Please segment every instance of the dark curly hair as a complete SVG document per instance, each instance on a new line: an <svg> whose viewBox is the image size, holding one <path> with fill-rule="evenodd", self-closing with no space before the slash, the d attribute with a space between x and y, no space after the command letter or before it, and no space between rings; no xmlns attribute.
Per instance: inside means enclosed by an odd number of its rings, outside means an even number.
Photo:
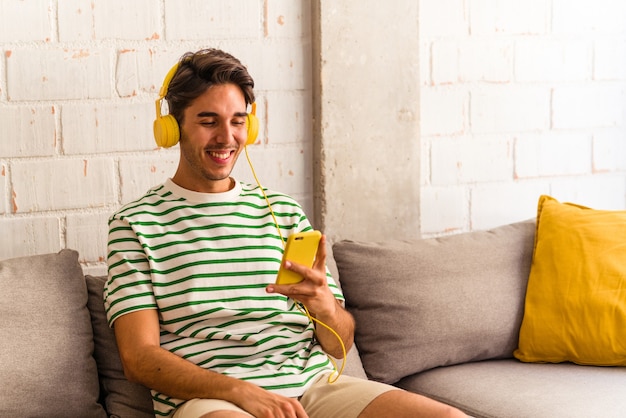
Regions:
<svg viewBox="0 0 626 418"><path fill-rule="evenodd" d="M180 58L178 68L169 85L165 98L168 104L169 113L182 125L184 111L192 101L201 95L211 86L231 83L239 86L248 105L255 102L254 90L254 82L247 69L239 60L230 54L218 49L211 48L193 52L187 52Z"/></svg>

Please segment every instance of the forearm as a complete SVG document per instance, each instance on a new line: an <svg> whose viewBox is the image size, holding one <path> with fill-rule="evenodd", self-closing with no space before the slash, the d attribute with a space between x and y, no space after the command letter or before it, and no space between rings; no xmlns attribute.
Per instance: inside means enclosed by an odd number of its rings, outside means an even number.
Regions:
<svg viewBox="0 0 626 418"><path fill-rule="evenodd" d="M317 315L315 318L333 330L331 331L321 324L316 323L316 336L324 351L336 358L340 359L344 357L344 353L341 345L337 338L340 337L346 351L350 349L353 343L355 323L352 315L348 312L337 302L335 311L330 313Z"/></svg>
<svg viewBox="0 0 626 418"><path fill-rule="evenodd" d="M195 398L222 399L238 404L242 404L242 399L249 397L259 388L246 382L204 369L157 346L143 348L134 353L132 357L123 360L125 372L130 380L140 383L147 387L176 398L186 400Z"/></svg>
<svg viewBox="0 0 626 418"><path fill-rule="evenodd" d="M243 402L244 396L249 396L257 387L246 382L204 369L160 347L159 340L159 325L156 310L142 310L121 316L116 320L114 329L125 374L129 380L137 382L166 395L180 399L204 398L225 399L237 404Z"/></svg>

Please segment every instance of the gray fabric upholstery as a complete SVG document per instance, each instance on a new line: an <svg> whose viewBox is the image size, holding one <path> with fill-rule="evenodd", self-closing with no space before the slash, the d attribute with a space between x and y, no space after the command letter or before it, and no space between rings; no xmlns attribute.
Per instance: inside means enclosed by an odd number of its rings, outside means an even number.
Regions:
<svg viewBox="0 0 626 418"><path fill-rule="evenodd" d="M392 384L406 376L436 367L486 359L510 357L517 346L527 281L531 262L535 224L531 220L491 229L433 239L377 242L340 241L334 244L333 250L348 308L357 320L355 339L365 370L370 378Z"/></svg>
<svg viewBox="0 0 626 418"><path fill-rule="evenodd" d="M350 350L349 348L346 359L344 359L345 365L343 373L350 376L362 378L367 378L366 374L363 367L357 347L354 344ZM341 286L340 279L333 253L331 241L326 241L327 257L327 266L331 274L337 283L340 288Z"/></svg>
<svg viewBox="0 0 626 418"><path fill-rule="evenodd" d="M88 275L85 278L89 296L88 303L93 329L95 346L94 355L97 365L102 390L101 399L111 417L132 418L154 418L151 394L148 388L141 385L130 382L125 378L113 330L108 326L103 301L103 288L107 277L96 277Z"/></svg>
<svg viewBox="0 0 626 418"><path fill-rule="evenodd" d="M106 417L105 411L98 402L99 390L96 364L92 356L93 346L93 336L89 313L87 309L87 295L84 277L78 259L78 253L71 250L63 250L57 254L40 255L0 261L0 417Z"/></svg>
<svg viewBox="0 0 626 418"><path fill-rule="evenodd" d="M396 385L458 407L476 418L535 418L539 417L562 418L588 418L592 417L613 418L626 418L626 367L604 367L582 366L569 363L553 364L537 364L523 363L513 359L507 360L493 360L433 369L402 380Z"/></svg>

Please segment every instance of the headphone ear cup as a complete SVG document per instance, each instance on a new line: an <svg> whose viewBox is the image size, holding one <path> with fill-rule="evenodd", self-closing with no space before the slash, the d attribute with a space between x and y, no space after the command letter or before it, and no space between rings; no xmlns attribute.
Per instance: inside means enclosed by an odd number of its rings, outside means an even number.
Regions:
<svg viewBox="0 0 626 418"><path fill-rule="evenodd" d="M250 113L247 116L246 122L247 126L247 140L245 146L254 144L258 136L259 127L259 123L258 119L255 114Z"/></svg>
<svg viewBox="0 0 626 418"><path fill-rule="evenodd" d="M180 133L178 124L176 120L173 116L168 114L168 115L157 117L153 124L153 130L155 141L159 147L169 148L177 144L180 138Z"/></svg>

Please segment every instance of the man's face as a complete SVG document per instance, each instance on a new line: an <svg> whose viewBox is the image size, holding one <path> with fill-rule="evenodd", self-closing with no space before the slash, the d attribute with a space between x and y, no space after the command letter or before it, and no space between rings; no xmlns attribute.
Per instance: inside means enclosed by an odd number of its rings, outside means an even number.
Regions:
<svg viewBox="0 0 626 418"><path fill-rule="evenodd" d="M232 189L230 176L236 161L244 146L247 139L246 116L246 102L243 94L239 87L233 84L213 85L192 102L190 106L184 111L184 120L181 126L181 135L180 142L181 156L178 168L173 180L178 185L193 191L218 193Z"/></svg>

